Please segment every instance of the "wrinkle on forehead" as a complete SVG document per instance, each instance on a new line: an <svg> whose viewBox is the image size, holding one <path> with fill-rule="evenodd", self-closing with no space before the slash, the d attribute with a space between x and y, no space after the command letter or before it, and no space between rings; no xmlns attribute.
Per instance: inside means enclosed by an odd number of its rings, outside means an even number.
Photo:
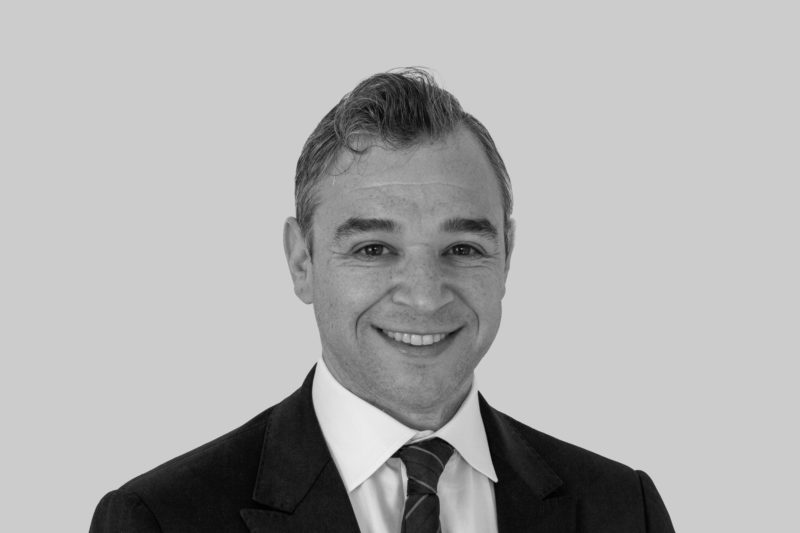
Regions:
<svg viewBox="0 0 800 533"><path fill-rule="evenodd" d="M380 189L413 187L414 188L437 186L449 187L455 189L463 189L467 190L475 187L469 187L467 183L454 183L442 180L442 181L407 182L405 181L373 183L373 182L359 184L352 187L354 190L379 188Z"/></svg>
<svg viewBox="0 0 800 533"><path fill-rule="evenodd" d="M424 205L432 202L443 203L465 202L469 204L485 205L493 190L491 184L463 182L459 183L443 180L424 182L385 182L375 183L370 181L344 186L339 190L343 193L332 199L334 203L351 202L361 203L365 201L378 203L403 203L412 202Z"/></svg>

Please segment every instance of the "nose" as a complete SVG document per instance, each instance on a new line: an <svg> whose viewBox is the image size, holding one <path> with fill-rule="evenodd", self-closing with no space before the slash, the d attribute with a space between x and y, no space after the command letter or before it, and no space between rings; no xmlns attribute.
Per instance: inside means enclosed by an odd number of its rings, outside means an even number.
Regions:
<svg viewBox="0 0 800 533"><path fill-rule="evenodd" d="M441 259L435 251L428 249L422 249L408 253L396 266L393 276L393 286L392 301L421 313L433 313L448 304L455 298L450 286L448 277Z"/></svg>

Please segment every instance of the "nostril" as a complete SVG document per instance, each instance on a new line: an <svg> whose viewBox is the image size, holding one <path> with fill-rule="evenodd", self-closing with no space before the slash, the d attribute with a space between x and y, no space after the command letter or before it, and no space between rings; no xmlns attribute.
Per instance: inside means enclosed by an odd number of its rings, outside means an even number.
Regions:
<svg viewBox="0 0 800 533"><path fill-rule="evenodd" d="M446 305L452 300L452 296L449 292L441 288L423 287L400 288L393 293L393 302L421 311L428 313L437 310Z"/></svg>

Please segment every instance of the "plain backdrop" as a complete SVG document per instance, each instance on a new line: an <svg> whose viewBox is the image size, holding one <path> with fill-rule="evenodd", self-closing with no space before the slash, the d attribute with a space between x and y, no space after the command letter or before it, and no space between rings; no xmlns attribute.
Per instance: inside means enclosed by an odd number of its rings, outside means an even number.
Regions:
<svg viewBox="0 0 800 533"><path fill-rule="evenodd" d="M426 65L493 132L515 186L517 239L499 336L477 372L480 389L494 406L538 429L650 473L681 532L786 531L795 526L798 492L798 383L800 272L798 196L800 130L798 10L793 2L741 1L536 3L341 2L315 3L168 1L126 2L9 2L0 7L0 370L2 531L85 531L98 499L125 481L244 422L297 388L320 352L312 310L294 297L281 246L282 222L293 213L293 170L303 142L323 115L360 80L376 72L409 65Z"/></svg>

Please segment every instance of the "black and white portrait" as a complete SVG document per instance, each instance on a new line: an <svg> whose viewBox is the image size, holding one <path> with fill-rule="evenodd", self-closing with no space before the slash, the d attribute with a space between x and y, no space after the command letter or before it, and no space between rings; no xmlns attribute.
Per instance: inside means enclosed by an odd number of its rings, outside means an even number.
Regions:
<svg viewBox="0 0 800 533"><path fill-rule="evenodd" d="M522 6L332 4L286 6L180 3L14 5L0 8L3 65L0 174L2 412L5 423L1 486L8 506L0 520L2 531L183 532L636 532L789 530L797 492L796 370L800 256L797 243L798 42L790 6L771 2L747 5L705 2L653 7L633 4Z"/></svg>

